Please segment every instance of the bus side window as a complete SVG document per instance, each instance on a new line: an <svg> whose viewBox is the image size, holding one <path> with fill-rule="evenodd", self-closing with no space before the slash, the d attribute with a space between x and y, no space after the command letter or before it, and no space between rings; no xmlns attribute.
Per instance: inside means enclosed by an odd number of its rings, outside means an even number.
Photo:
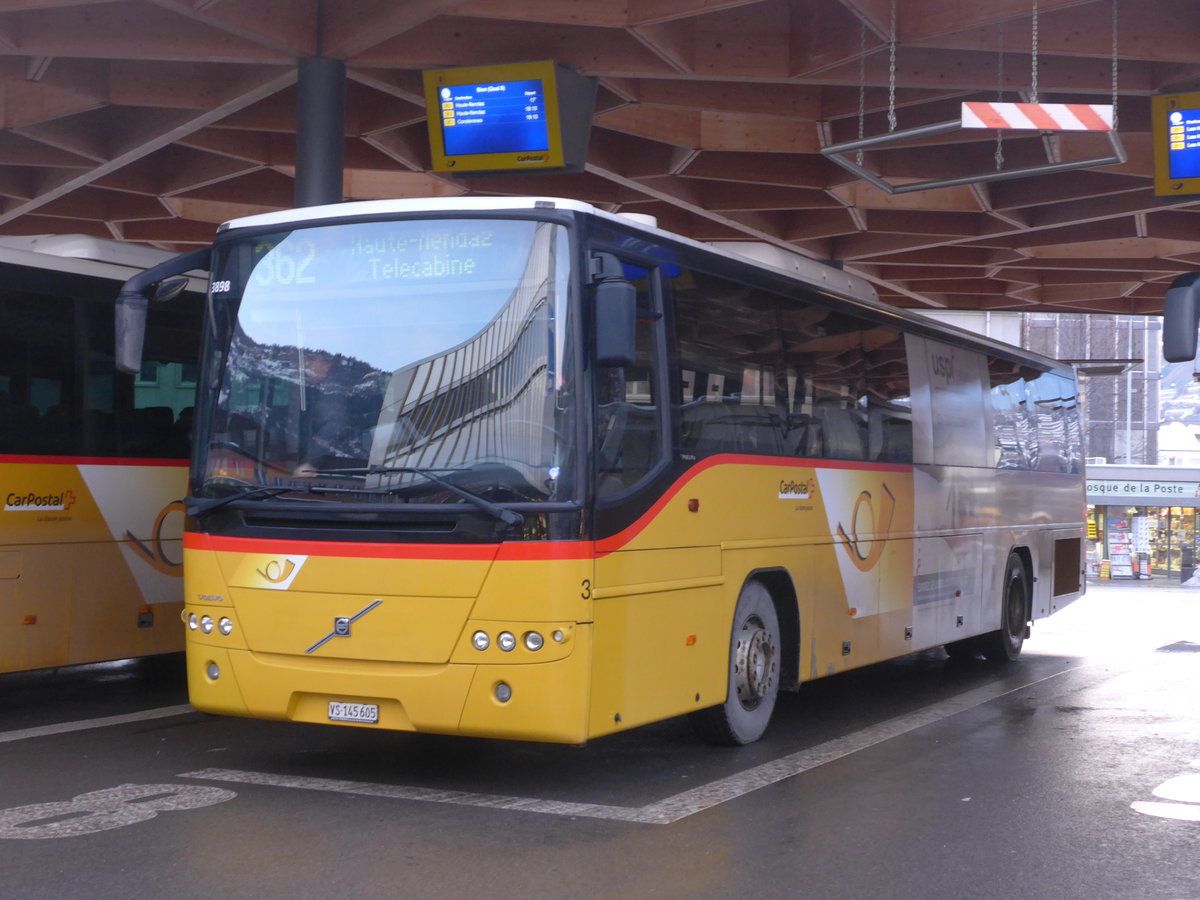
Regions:
<svg viewBox="0 0 1200 900"><path fill-rule="evenodd" d="M868 460L910 464L913 460L912 420L910 388L904 332L884 326L869 328L863 335L866 367L866 392L865 397L868 420Z"/></svg>
<svg viewBox="0 0 1200 900"><path fill-rule="evenodd" d="M596 371L597 427L597 490L600 497L605 498L623 493L646 477L662 458L662 437L659 389L659 333L661 320L651 288L651 273L645 269L626 264L626 276L637 288L636 352L634 365L624 367L598 367Z"/></svg>
<svg viewBox="0 0 1200 900"><path fill-rule="evenodd" d="M1026 388L1027 378L1032 377L1029 370L1014 363L992 357L989 361L993 440L992 456L995 467L1001 469L1029 470L1036 467L1037 453L1037 440Z"/></svg>
<svg viewBox="0 0 1200 900"><path fill-rule="evenodd" d="M734 453L778 456L786 453L788 373L782 365L779 315L780 296L701 272L682 269L671 283L674 301L679 393L675 400L679 423L679 448L691 454L703 456L719 453Z"/></svg>
<svg viewBox="0 0 1200 900"><path fill-rule="evenodd" d="M867 368L862 335L868 324L858 319L821 308L797 303L783 312L785 358L796 380L796 387L790 392L789 425L789 451L792 455L835 459L864 460L868 458L868 413Z"/></svg>
<svg viewBox="0 0 1200 900"><path fill-rule="evenodd" d="M1039 454L1035 468L1039 471L1074 473L1080 471L1081 463L1069 449L1079 437L1078 412L1074 383L1069 379L1053 373L1046 372L1041 374L1028 385L1034 419Z"/></svg>

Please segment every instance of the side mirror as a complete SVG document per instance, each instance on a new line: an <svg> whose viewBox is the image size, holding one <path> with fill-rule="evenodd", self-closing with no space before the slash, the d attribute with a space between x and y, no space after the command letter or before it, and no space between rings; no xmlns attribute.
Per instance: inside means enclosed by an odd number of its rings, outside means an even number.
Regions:
<svg viewBox="0 0 1200 900"><path fill-rule="evenodd" d="M1165 295L1163 317L1163 356L1167 362L1184 362L1194 360L1197 350L1197 329L1200 324L1200 273L1188 273L1175 279Z"/></svg>
<svg viewBox="0 0 1200 900"><path fill-rule="evenodd" d="M115 306L115 364L118 371L128 374L140 372L149 300L162 301L173 299L187 287L188 280L183 273L198 269L208 270L211 259L211 248L200 248L173 258L150 268L128 279L119 292Z"/></svg>
<svg viewBox="0 0 1200 900"><path fill-rule="evenodd" d="M154 302L163 302L170 301L174 299L185 290L188 285L188 280L186 277L166 278L156 286L153 296Z"/></svg>
<svg viewBox="0 0 1200 900"><path fill-rule="evenodd" d="M143 294L124 290L117 297L115 312L115 364L118 371L127 374L137 374L141 368L144 339L149 301Z"/></svg>
<svg viewBox="0 0 1200 900"><path fill-rule="evenodd" d="M637 294L635 287L623 278L623 269L618 259L611 254L601 252L593 260L595 328L597 365L604 367L624 367L633 365L636 358L636 316Z"/></svg>
<svg viewBox="0 0 1200 900"><path fill-rule="evenodd" d="M622 281L607 281L596 285L595 297L596 327L595 331L597 364L604 367L626 367L634 364L636 353L636 290L632 284Z"/></svg>

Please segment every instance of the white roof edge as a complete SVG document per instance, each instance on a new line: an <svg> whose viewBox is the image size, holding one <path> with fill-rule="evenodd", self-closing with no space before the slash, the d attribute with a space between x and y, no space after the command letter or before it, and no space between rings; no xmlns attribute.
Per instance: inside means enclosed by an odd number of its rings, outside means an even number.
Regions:
<svg viewBox="0 0 1200 900"><path fill-rule="evenodd" d="M524 197L453 197L349 202L267 213L232 220L221 226L221 231L295 224L355 217L419 212L525 210L539 208L562 209L585 213L659 236L686 243L699 248L803 278L808 282L878 303L878 296L874 286L864 279L823 262L780 247L760 242L745 241L705 243L600 209L586 202L561 198L528 196Z"/></svg>
<svg viewBox="0 0 1200 900"><path fill-rule="evenodd" d="M597 213L602 213L590 204L569 199L530 196L526 197L454 197L355 201L271 212L230 220L219 227L221 231L232 229L301 223L344 218L428 211L486 211L510 209L533 209L540 203L550 204L555 208Z"/></svg>

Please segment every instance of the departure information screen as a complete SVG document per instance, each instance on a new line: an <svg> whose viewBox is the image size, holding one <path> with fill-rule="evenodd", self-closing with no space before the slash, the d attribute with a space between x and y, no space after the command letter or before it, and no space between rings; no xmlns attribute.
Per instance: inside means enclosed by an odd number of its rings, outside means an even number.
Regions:
<svg viewBox="0 0 1200 900"><path fill-rule="evenodd" d="M550 148L543 83L540 79L441 86L438 91L443 141L446 156L546 151Z"/></svg>
<svg viewBox="0 0 1200 900"><path fill-rule="evenodd" d="M1200 109L1174 110L1168 114L1168 154L1170 177L1174 179L1195 178L1200 177Z"/></svg>

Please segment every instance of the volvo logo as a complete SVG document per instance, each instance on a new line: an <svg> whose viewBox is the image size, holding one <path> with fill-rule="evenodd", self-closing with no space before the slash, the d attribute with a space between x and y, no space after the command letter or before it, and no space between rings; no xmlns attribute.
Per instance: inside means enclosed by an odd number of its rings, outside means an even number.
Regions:
<svg viewBox="0 0 1200 900"><path fill-rule="evenodd" d="M350 637L351 627L353 623L382 604L382 600L377 599L352 616L347 617L343 616L335 617L332 631L306 650L305 654L311 654L335 637Z"/></svg>

